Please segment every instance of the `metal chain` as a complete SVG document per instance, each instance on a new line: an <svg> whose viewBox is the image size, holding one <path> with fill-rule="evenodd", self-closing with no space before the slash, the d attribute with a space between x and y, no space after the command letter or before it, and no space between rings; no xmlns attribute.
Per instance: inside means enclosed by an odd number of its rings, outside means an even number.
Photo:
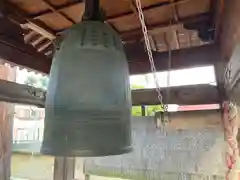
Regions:
<svg viewBox="0 0 240 180"><path fill-rule="evenodd" d="M167 112L167 105L166 107L163 103L163 98L161 92L160 86L158 81L156 68L155 66L152 52L149 38L148 33L148 32L145 21L143 11L142 12L141 0L135 0L138 11L139 18L141 25L144 37L146 47L148 55L151 68L156 86L156 90L158 95L158 99L160 102L161 106L165 112L166 110Z"/></svg>

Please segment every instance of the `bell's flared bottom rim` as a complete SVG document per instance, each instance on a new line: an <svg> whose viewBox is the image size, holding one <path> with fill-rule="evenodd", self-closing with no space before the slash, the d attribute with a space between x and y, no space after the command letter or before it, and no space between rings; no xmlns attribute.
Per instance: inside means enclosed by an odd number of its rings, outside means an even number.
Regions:
<svg viewBox="0 0 240 180"><path fill-rule="evenodd" d="M119 155L129 153L133 150L132 146L128 146L128 147L121 148L105 149L87 150L76 150L60 151L56 151L50 148L44 148L42 146L40 153L41 151L41 154L54 156L67 157L95 157L106 156Z"/></svg>

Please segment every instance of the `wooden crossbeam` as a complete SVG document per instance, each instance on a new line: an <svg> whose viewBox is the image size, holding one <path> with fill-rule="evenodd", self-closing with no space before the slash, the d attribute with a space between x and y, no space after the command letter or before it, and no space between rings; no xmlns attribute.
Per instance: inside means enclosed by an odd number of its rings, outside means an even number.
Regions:
<svg viewBox="0 0 240 180"><path fill-rule="evenodd" d="M240 88L240 43L238 43L234 49L232 56L229 62L228 62L226 70L224 75L225 89L227 92L228 97L234 102L238 104L239 107L240 103L240 94L239 96Z"/></svg>
<svg viewBox="0 0 240 180"><path fill-rule="evenodd" d="M18 83L2 80L0 80L0 101L2 101L12 103L17 103L21 104L34 105L40 107L44 107L45 105L45 91L41 89L35 88L27 85L17 84Z"/></svg>
<svg viewBox="0 0 240 180"><path fill-rule="evenodd" d="M12 41L8 39L4 44L0 39L0 57L6 60L15 64L47 74L49 73L51 65L51 60L42 54L41 53L37 53L35 49L31 49L25 45ZM176 69L193 67L198 66L211 65L220 59L219 56L220 54L218 48L214 45L205 45L207 46L198 47L187 49L176 50L172 52L171 69ZM144 49L143 44L138 43L134 43L125 45L125 50L128 60L129 64L130 74L141 74L150 72L150 67L147 54ZM155 63L157 71L163 71L168 69L168 53L153 52L154 58Z"/></svg>
<svg viewBox="0 0 240 180"><path fill-rule="evenodd" d="M163 88L162 93L164 98L163 101L169 104L190 105L199 104L215 104L219 103L218 92L216 86L205 84L202 85L193 85L173 87L170 88L170 94L169 99L166 99L168 88ZM8 81L0 80L0 101L15 103L35 105L41 107L45 107L45 96L46 92L44 90L32 87L27 85L23 85ZM145 89L143 90L132 90L132 105L154 105L159 104L159 99L158 101L156 90L154 89Z"/></svg>
<svg viewBox="0 0 240 180"><path fill-rule="evenodd" d="M205 46L176 50L172 51L171 66L171 70L178 69L194 67L201 66L213 65L214 64L218 61L220 60L220 52L217 45L206 45ZM130 44L132 45L127 45L125 46L125 50L129 63L130 74L140 74L149 73L151 68L150 69L150 65L147 54L144 50L144 47L140 44ZM168 70L168 68L169 56L167 52L159 53L161 52L153 52L154 60L157 72L158 71L164 71Z"/></svg>
<svg viewBox="0 0 240 180"><path fill-rule="evenodd" d="M219 104L218 91L216 86L205 84L202 85L191 85L185 86L171 87L170 90L167 88L162 88L163 102L167 104L189 105L206 104ZM157 97L157 93L155 89L145 89L141 90L136 90L132 91L132 104L136 106L137 105L155 105L160 104L160 103ZM168 92L167 91L171 92L170 93L169 98L168 100L167 97Z"/></svg>

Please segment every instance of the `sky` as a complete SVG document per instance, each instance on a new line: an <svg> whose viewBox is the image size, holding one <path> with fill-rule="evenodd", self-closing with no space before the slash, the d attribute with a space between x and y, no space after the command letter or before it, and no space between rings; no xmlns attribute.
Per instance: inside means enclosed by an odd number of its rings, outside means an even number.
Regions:
<svg viewBox="0 0 240 180"><path fill-rule="evenodd" d="M181 86L185 85L204 84L209 84L216 85L216 82L214 68L213 66L206 66L202 67L190 68L186 69L174 70L170 71L170 86ZM156 87L154 79L152 74L150 73L148 74L140 75L136 75L130 76L130 84L139 85L137 86L142 86L145 88L154 88ZM17 83L23 84L28 74L36 74L36 76L42 76L42 74L37 74L34 72L29 72L25 69L21 70L17 69ZM157 73L157 77L160 87L167 87L168 71L163 71L165 72L159 72Z"/></svg>
<svg viewBox="0 0 240 180"><path fill-rule="evenodd" d="M170 71L170 86L181 86L185 85L204 84L209 84L216 85L216 80L215 76L214 67L212 66L203 66L205 67L190 68L186 69L176 70ZM130 84L132 84L136 85L143 86L146 88L154 88L156 87L154 79L152 74L148 74L144 75L135 75L130 77ZM157 73L157 77L160 87L167 87L168 72L166 71L164 72L159 72Z"/></svg>

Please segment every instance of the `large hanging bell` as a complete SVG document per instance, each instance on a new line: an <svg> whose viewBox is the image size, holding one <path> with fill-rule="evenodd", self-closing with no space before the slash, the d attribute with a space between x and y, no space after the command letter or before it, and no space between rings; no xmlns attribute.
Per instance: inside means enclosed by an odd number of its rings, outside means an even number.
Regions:
<svg viewBox="0 0 240 180"><path fill-rule="evenodd" d="M98 156L117 155L131 151L130 113L131 105L131 98L129 84L129 74L127 62L119 35L108 25L101 22L93 21L84 21L70 29L61 44L59 49L55 54L50 73L50 77L46 100L45 113L45 123L44 138L41 150L42 153L57 156Z"/></svg>

